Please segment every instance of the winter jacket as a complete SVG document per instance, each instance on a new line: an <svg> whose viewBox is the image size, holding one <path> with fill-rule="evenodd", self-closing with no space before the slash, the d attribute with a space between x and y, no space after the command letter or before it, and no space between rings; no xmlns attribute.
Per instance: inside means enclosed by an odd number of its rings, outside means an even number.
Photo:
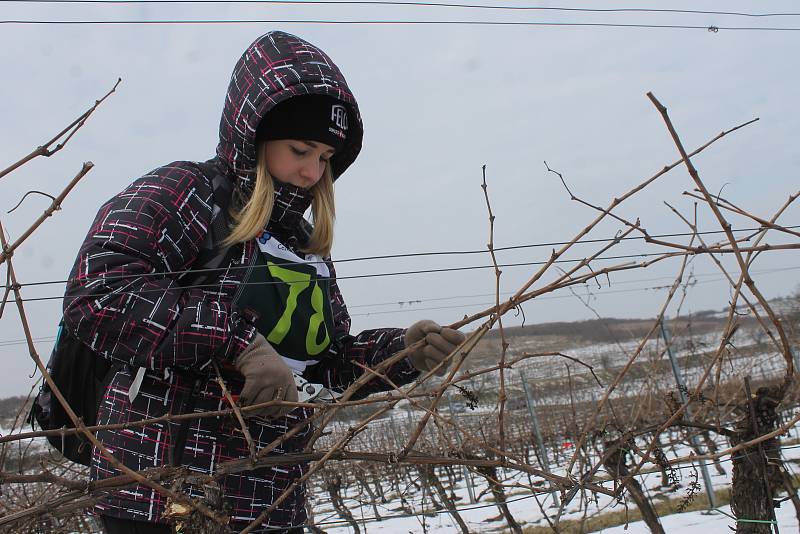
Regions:
<svg viewBox="0 0 800 534"><path fill-rule="evenodd" d="M260 252L255 239L232 247L230 258L204 287L180 287L176 272L192 267L213 219L212 173L218 172L233 181L236 199L245 200L252 190L256 164L255 133L260 120L274 105L292 96L313 93L333 96L348 105L353 121L346 145L332 158L332 169L336 178L354 161L361 147L362 127L358 108L342 74L326 54L304 40L282 32L270 32L255 41L236 64L224 105L217 156L205 164L181 161L159 167L140 178L102 205L77 256L64 299L64 326L101 356L123 365L108 385L98 415L98 425L110 425L179 413L192 396L195 413L228 409L219 385L208 372L212 358L224 369L228 388L233 395L240 393L244 380L229 365L253 339L257 330L247 314L231 305L250 264ZM358 364L373 366L403 348L403 329L377 329L350 336L350 318L335 280L334 264L327 261L331 276L330 297L334 328L330 346L304 374L311 381L341 392L363 373ZM232 532L239 530L260 515L290 484L306 472L306 464L257 469L224 476L220 482ZM188 427L180 464L200 473L215 473L215 465L249 456L247 443L234 416L194 419ZM98 431L97 437L126 467L139 470L170 464L180 423L165 423L130 429ZM96 513L125 519L164 522L165 497L140 484L111 494L95 506ZM249 433L259 450L311 415L311 411L297 408L284 418L269 421L259 418L248 419ZM300 486L267 517L261 528L301 526L306 520L304 487ZM274 456L303 451L314 428L307 427L274 450ZM92 456L91 477L95 481L121 474L95 449ZM387 374L397 383L408 383L418 374L407 360L394 365ZM135 371L139 366L148 370L132 403L128 395ZM372 381L359 391L358 397L387 389L381 381ZM204 489L188 485L181 489L191 497L201 497ZM194 373L201 373L200 390L192 393Z"/></svg>

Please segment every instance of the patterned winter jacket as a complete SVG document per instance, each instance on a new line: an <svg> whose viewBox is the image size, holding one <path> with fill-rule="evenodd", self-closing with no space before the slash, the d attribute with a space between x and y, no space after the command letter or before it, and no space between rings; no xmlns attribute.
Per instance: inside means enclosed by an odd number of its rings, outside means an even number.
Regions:
<svg viewBox="0 0 800 534"><path fill-rule="evenodd" d="M212 357L228 372L232 361L252 340L257 332L241 310L233 309L233 298L253 257L261 252L254 240L233 247L232 257L205 287L181 288L174 273L192 267L211 224L214 201L208 168L214 168L232 180L239 198L247 198L252 189L256 167L255 132L262 117L276 104L292 96L313 93L334 96L348 105L353 119L346 144L331 160L335 178L354 161L361 147L362 129L358 108L342 74L326 54L303 40L282 32L270 32L254 42L236 64L224 105L217 156L205 165L180 161L160 167L141 177L101 207L77 256L64 299L64 327L103 357L124 365L108 386L98 414L98 424L117 424L178 413L189 396L194 396L194 412L218 411L228 407L219 386L210 376L202 381L199 393L192 395L193 380L187 370L207 370ZM350 318L334 279L330 292L334 329L331 346L304 374L308 379L342 391L363 373L357 363L372 366L403 348L403 329L377 329L350 336ZM306 468L306 464L259 469L224 476L220 481L232 531L238 531L259 516ZM248 457L248 446L234 417L194 419L189 426L180 462L196 472L213 473L222 462ZM138 470L170 464L179 423L167 423L126 430L100 431L96 436L123 465ZM165 497L143 485L114 492L96 506L96 513L122 518L164 523ZM298 408L278 420L248 419L249 432L259 450L312 413ZM303 524L306 519L304 488L300 484L291 497L274 510L262 525L263 532ZM95 448L90 475L95 481L120 474ZM314 428L307 427L272 452L276 455L302 451ZM406 360L389 369L390 378L400 384L409 382L418 374ZM131 403L128 394L135 372L140 366L148 369L137 394ZM235 396L242 389L243 378L234 371L227 373L227 386ZM385 389L382 382L373 381L359 391L361 396ZM193 497L202 497L203 489L187 485L183 491Z"/></svg>

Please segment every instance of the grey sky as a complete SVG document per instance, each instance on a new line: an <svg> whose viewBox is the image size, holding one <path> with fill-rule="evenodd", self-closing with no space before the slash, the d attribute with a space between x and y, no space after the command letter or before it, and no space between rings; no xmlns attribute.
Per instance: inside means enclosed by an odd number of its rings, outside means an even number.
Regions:
<svg viewBox="0 0 800 534"><path fill-rule="evenodd" d="M4 127L0 131L0 166L17 160L71 121L122 77L124 82L63 151L51 159L38 159L0 181L0 213L11 238L17 237L48 204L43 197L31 197L14 214L5 214L29 188L57 193L88 159L96 165L57 212L17 253L14 265L22 282L64 279L99 204L146 171L177 159L206 159L213 156L223 98L233 64L252 39L273 28L299 35L325 50L342 69L360 103L365 123L365 147L357 163L337 183L337 231L334 258L426 251L484 249L488 238L488 223L480 183L484 163L496 222L495 246L567 240L582 229L596 214L571 200L555 175L546 172L543 160L562 173L575 193L601 206L679 157L660 117L644 94L650 89L667 106L687 148L693 149L724 129L758 116L762 120L727 138L695 160L708 188L767 218L797 189L800 158L796 145L800 115L795 104L798 82L795 56L800 32L765 32L567 27L245 25L198 26L2 26L0 41ZM800 25L800 19L761 20L716 16L559 14L399 8L245 6L61 6L1 4L0 19L331 18L531 20L718 25ZM354 318L354 330L382 326L404 326L426 317L446 324L490 305L495 282L491 270L342 280L341 286ZM675 262L612 277L612 287L596 290L592 305L602 316L655 316L665 293L648 287L668 285L679 264ZM666 200L689 216L693 203L680 192L693 187L685 170L677 168L620 209L619 214L641 221L652 234L688 230L661 201ZM24 345L4 343L23 338L15 307L8 306L0 322L1 396L27 393L33 367ZM488 264L486 254L339 263L338 276ZM787 294L797 288L800 257L795 251L766 254L756 263L756 282L769 297ZM528 323L590 318L591 312L566 291L524 306ZM723 307L730 296L724 283L702 275L683 306L685 311ZM59 299L26 304L35 337L52 338L60 313ZM550 247L499 253L501 263L545 261ZM534 271L534 266L503 269L502 290L516 290ZM24 297L61 296L63 285L24 288ZM654 252L640 241L621 245L615 254ZM714 9L718 2L670 2L670 8ZM698 259L692 266L698 275L717 272L708 259ZM612 237L620 226L607 222L589 237ZM725 2L725 10L759 10L752 2ZM707 210L700 210L700 229L718 229ZM794 2L770 2L769 11L794 11ZM797 208L790 208L780 221L800 225ZM578 247L569 257L583 257L599 245ZM46 359L51 343L47 339L36 345ZM735 227L753 227L744 219L731 218ZM600 7L626 7L625 3L601 2ZM397 301L424 301L400 306Z"/></svg>

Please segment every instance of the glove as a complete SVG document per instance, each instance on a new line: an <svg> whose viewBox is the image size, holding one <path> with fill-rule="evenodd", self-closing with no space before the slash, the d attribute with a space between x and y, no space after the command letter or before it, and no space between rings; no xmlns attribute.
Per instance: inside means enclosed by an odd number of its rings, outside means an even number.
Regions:
<svg viewBox="0 0 800 534"><path fill-rule="evenodd" d="M408 357L415 368L424 372L429 371L442 361L460 344L465 340L465 335L454 329L443 327L431 320L423 320L415 323L407 329L404 340L406 348L420 340L424 339L426 344L412 352ZM435 375L440 376L445 374L450 363L439 368Z"/></svg>
<svg viewBox="0 0 800 534"><path fill-rule="evenodd" d="M293 373L281 357L261 334L257 334L252 343L235 359L234 366L237 371L245 377L245 383L240 395L240 405L245 406L263 403L272 400L283 400L295 402L299 399ZM284 416L295 408L288 406L274 406L248 412L246 416L260 416L269 419Z"/></svg>

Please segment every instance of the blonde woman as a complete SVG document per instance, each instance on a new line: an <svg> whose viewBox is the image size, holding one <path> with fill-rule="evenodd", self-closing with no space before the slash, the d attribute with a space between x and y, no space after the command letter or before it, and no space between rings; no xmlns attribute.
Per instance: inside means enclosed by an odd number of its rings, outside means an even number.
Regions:
<svg viewBox="0 0 800 534"><path fill-rule="evenodd" d="M201 163L179 161L154 169L103 204L81 248L70 277L64 305L64 334L82 341L99 356L120 364L106 389L97 418L101 426L183 413L217 411L228 407L212 368L220 367L228 389L243 407L273 400L297 400L294 374L341 392L362 374L362 365L372 366L424 337L428 343L386 372L396 384L405 384L443 360L463 339L462 333L422 320L407 328L383 328L350 335L350 319L337 285L330 254L335 216L333 184L354 161L360 152L363 132L358 106L339 69L322 50L295 36L273 31L256 40L237 62L225 100L216 157ZM118 461L135 471L172 464L186 466L193 472L213 474L221 463L249 457L248 445L234 416L152 424L140 428L98 431L97 437ZM178 490L228 515L230 531L237 532L253 521L305 472L307 465L295 463L218 476L216 489L183 483ZM110 493L94 507L108 533L173 532L174 520L167 498L143 484ZM250 413L245 423L257 449L262 449L294 427L301 429L269 452L275 456L302 451L314 429L305 422L312 411L275 406ZM300 485L264 519L257 532L301 532L306 519L304 486ZM218 267L201 281L181 274L199 265L221 220L226 234ZM96 448L92 454L91 479L100 480L121 474ZM358 391L362 397L388 387L376 379ZM312 225L303 217L310 206Z"/></svg>

